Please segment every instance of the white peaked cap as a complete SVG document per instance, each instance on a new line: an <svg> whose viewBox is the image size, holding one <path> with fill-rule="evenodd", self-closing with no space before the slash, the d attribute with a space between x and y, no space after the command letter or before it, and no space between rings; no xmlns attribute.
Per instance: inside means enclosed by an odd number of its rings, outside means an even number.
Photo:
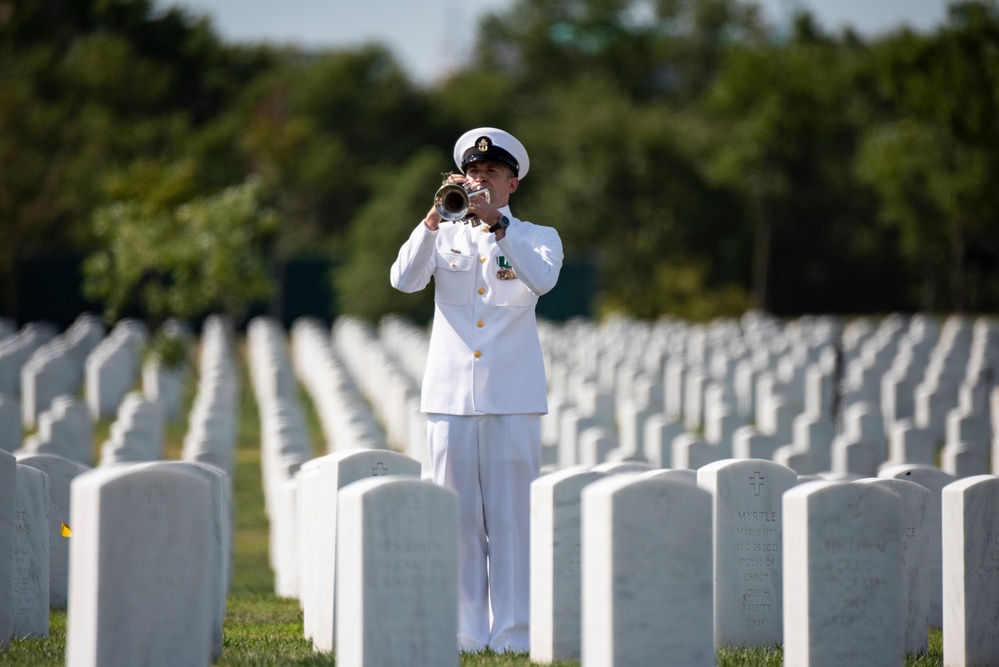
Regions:
<svg viewBox="0 0 999 667"><path fill-rule="evenodd" d="M490 127L480 127L464 133L457 141L454 148L454 161L463 173L470 163L479 160L487 160L509 165L519 179L525 177L529 168L529 157L522 143L506 131Z"/></svg>

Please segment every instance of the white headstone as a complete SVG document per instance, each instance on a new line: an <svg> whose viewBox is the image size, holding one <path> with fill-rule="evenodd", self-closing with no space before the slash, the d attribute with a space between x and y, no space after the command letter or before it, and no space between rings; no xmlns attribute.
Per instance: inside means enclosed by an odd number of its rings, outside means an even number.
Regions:
<svg viewBox="0 0 999 667"><path fill-rule="evenodd" d="M90 415L85 403L71 395L61 395L54 399L51 408L40 415L38 432L25 440L22 450L34 453L60 456L89 467L94 462L93 441L93 426Z"/></svg>
<svg viewBox="0 0 999 667"><path fill-rule="evenodd" d="M914 464L921 464L932 465L934 461L933 443L926 432L918 428L908 419L896 421L889 434L889 460L885 465Z"/></svg>
<svg viewBox="0 0 999 667"><path fill-rule="evenodd" d="M674 438L672 445L672 468L685 468L695 470L705 465L725 458L719 447L711 444L694 434L690 433L684 433Z"/></svg>
<svg viewBox="0 0 999 667"><path fill-rule="evenodd" d="M0 510L0 546L0 650L6 647L13 632L13 626L10 603L12 587L14 548L14 508L16 500L17 463L14 456L0 449Z"/></svg>
<svg viewBox="0 0 999 667"><path fill-rule="evenodd" d="M742 426L733 433L733 458L750 458L768 460L772 460L775 452L776 446L772 437L759 432L752 426Z"/></svg>
<svg viewBox="0 0 999 667"><path fill-rule="evenodd" d="M458 514L457 494L447 489L418 479L397 476L361 480L344 487L340 493L337 524L342 535L336 567L340 589L337 624L337 664L346 667L378 667L386 665L410 665L414 667L458 666L457 638Z"/></svg>
<svg viewBox="0 0 999 667"><path fill-rule="evenodd" d="M48 514L49 552L49 605L51 609L65 609L67 605L68 588L69 544L68 540L62 533L62 524L70 522L70 486L73 479L89 469L85 466L55 455L43 454L18 453L16 457L18 464L42 470L48 477L49 510Z"/></svg>
<svg viewBox="0 0 999 667"><path fill-rule="evenodd" d="M98 665L102 667L204 665L210 663L212 590L209 584L212 559L212 501L209 483L190 472L173 468L159 469L154 466L122 465L91 470L75 478L72 484L69 595L66 643L66 666Z"/></svg>
<svg viewBox="0 0 999 667"><path fill-rule="evenodd" d="M211 498L211 558L208 585L211 591L211 612L210 616L211 636L211 657L213 661L221 656L223 648L223 624L225 619L230 565L229 560L228 545L231 540L232 527L230 521L230 501L231 491L229 478L221 469L206 463L186 461L162 461L146 464L140 464L137 468L151 468L157 470L175 469L191 473L207 482L209 486Z"/></svg>
<svg viewBox="0 0 999 667"><path fill-rule="evenodd" d="M786 492L783 499L784 526L784 666L789 667L839 667L843 665L902 665L904 661L904 612L902 606L901 533L902 519L900 499L890 492L875 486L836 482L817 481L799 485Z"/></svg>
<svg viewBox="0 0 999 667"><path fill-rule="evenodd" d="M902 531L903 604L906 612L905 633L905 652L926 653L928 648L929 608L929 545L930 541L928 517L931 494L929 490L914 482L893 478L867 478L855 482L873 484L886 489L897 495L901 499L903 520Z"/></svg>
<svg viewBox="0 0 999 667"><path fill-rule="evenodd" d="M48 520L49 500L47 475L40 470L24 465L17 465L16 496L14 510L14 553L12 577L11 606L14 636L22 638L31 637L47 637L49 633L49 531Z"/></svg>
<svg viewBox="0 0 999 667"><path fill-rule="evenodd" d="M942 493L943 535L943 648L945 665L959 667L999 664L999 599L995 593L999 588L999 476L979 475L955 481L944 488Z"/></svg>
<svg viewBox="0 0 999 667"><path fill-rule="evenodd" d="M905 464L882 469L879 473L879 478L898 479L915 482L930 490L931 494L927 517L929 543L928 548L929 626L937 628L942 627L942 586L941 497L942 489L955 480L953 476L932 466L913 464Z"/></svg>
<svg viewBox="0 0 999 667"><path fill-rule="evenodd" d="M322 529L320 510L320 462L322 457L309 460L303 464L296 475L297 490L296 494L297 504L296 526L299 549L299 590L298 597L303 613L303 631L306 638L311 639L313 635L313 624L315 620L315 606L310 600L316 589L316 582L321 566L318 557L317 543L319 533Z"/></svg>
<svg viewBox="0 0 999 667"><path fill-rule="evenodd" d="M664 414L657 414L649 417L645 424L643 439L643 449L646 460L652 465L658 467L669 467L671 463L672 451L672 442L675 437L685 432L685 427L682 422L672 420Z"/></svg>
<svg viewBox="0 0 999 667"><path fill-rule="evenodd" d="M667 479L639 479L626 475L614 476L590 484L582 491L582 667L677 664L687 667L714 666L711 543L711 497L707 492L688 483Z"/></svg>
<svg viewBox="0 0 999 667"><path fill-rule="evenodd" d="M321 651L333 651L335 646L336 565L338 543L337 536L337 507L339 491L348 484L362 479L392 475L420 477L421 467L418 461L389 450L370 450L358 449L339 452L322 458L320 465L320 486L321 490L320 509L322 529L315 546L321 569L317 572L316 589L309 602L315 605L312 627L314 649Z"/></svg>
<svg viewBox="0 0 999 667"><path fill-rule="evenodd" d="M579 465L595 466L606 461L610 452L616 449L618 444L617 438L605 428L600 426L592 426L582 431L578 436L578 446L577 453Z"/></svg>
<svg viewBox="0 0 999 667"><path fill-rule="evenodd" d="M581 466L556 472L539 478L531 484L531 517L530 656L532 661L545 663L560 660L578 660L580 655L581 591L581 492L585 486L606 476Z"/></svg>
<svg viewBox="0 0 999 667"><path fill-rule="evenodd" d="M782 643L783 624L782 617L782 494L798 483L794 470L769 461L747 459L737 460L730 459L707 465L697 471L698 485L711 493L713 499L715 622L715 647L733 647L748 646L767 647Z"/></svg>
<svg viewBox="0 0 999 667"><path fill-rule="evenodd" d="M6 394L0 393L0 451L12 452L21 447L24 432L21 417L20 403L15 396Z"/></svg>

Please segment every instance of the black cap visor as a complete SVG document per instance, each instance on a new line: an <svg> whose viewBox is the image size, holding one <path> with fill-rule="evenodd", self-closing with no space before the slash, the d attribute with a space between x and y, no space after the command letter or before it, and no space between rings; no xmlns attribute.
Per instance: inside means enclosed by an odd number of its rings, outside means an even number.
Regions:
<svg viewBox="0 0 999 667"><path fill-rule="evenodd" d="M474 146L465 151L462 161L461 167L463 172L467 171L468 165L473 162L482 161L489 161L503 164L511 168L515 177L519 177L519 164L515 158L507 151L494 145L490 145L486 151L482 151Z"/></svg>

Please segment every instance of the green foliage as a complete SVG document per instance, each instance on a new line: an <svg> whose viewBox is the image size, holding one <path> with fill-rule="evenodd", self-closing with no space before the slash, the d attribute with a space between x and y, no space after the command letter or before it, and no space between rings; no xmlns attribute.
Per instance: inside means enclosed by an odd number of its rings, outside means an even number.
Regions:
<svg viewBox="0 0 999 667"><path fill-rule="evenodd" d="M568 260L587 255L598 246L603 279L599 308L606 312L623 312L653 318L664 312L680 313L700 319L742 312L747 301L742 287L747 267L738 257L748 233L728 212L734 203L726 191L707 182L686 145L684 134L700 132L698 120L672 111L666 105L639 105L615 93L614 82L598 80L553 92L549 103L560 130L557 134L546 134L526 124L521 133L530 144L536 161L549 166L533 171L525 181L533 186L515 206L519 216L556 227L562 237ZM575 112L579 108L587 109L586 115ZM698 305L690 304L691 299L703 301Z"/></svg>
<svg viewBox="0 0 999 667"><path fill-rule="evenodd" d="M162 170L166 177L156 183L146 198L120 201L98 210L94 217L94 233L101 247L85 263L86 295L106 303L106 316L112 320L120 316L128 305L138 305L155 318L177 317L182 319L213 311L226 313L236 322L245 314L248 306L269 296L273 289L263 246L276 230L277 218L273 211L260 204L257 182L251 180L217 194L174 205L172 201L184 189L185 165L170 165ZM143 171L148 165L139 165L137 171Z"/></svg>
<svg viewBox="0 0 999 667"><path fill-rule="evenodd" d="M0 12L0 160L5 166L0 175L0 308L14 316L20 260L35 254L84 251L90 241L88 223L94 210L111 203L101 185L108 174L136 161L170 161L201 152L200 127L235 102L241 89L266 65L267 59L255 51L225 48L214 36L207 23L194 21L177 10L158 11L146 0L87 0L54 4L35 0L3 3ZM244 179L246 171L229 171L219 180L205 180L202 194ZM212 154L213 168L204 172L216 176L220 162L231 167L231 151Z"/></svg>
<svg viewBox="0 0 999 667"><path fill-rule="evenodd" d="M389 283L389 269L402 245L433 205L433 197L442 180L441 174L450 171L451 158L436 151L422 151L401 169L385 173L374 180L374 190L383 194L375 198L360 212L347 237L344 251L345 261L335 272L333 278L343 312L375 321L383 314L392 312L404 314L418 321L427 320L432 313L433 285L415 294L405 294L393 289Z"/></svg>
<svg viewBox="0 0 999 667"><path fill-rule="evenodd" d="M163 369L174 369L184 366L187 362L187 343L182 337L165 332L161 328L149 340L144 350L145 359L154 359Z"/></svg>
<svg viewBox="0 0 999 667"><path fill-rule="evenodd" d="M511 130L530 148L532 169L513 202L518 216L559 229L571 264L581 260L600 268L598 311L649 317L672 313L700 320L752 306L787 315L818 311L853 313L924 309L990 311L999 302L999 105L999 5L995 0L955 1L943 26L926 33L899 30L869 41L849 32L830 34L805 12L780 29L764 24L758 7L734 0L522 0L480 22L471 62L433 86L416 87L384 45L311 52L290 47L226 45L208 22L177 9L156 9L150 0L83 0L71 3L0 2L0 165L0 241L0 312L16 316L19 266L26 257L55 252L90 253L90 294L107 294L114 313L133 303L167 315L224 297L197 293L196 284L236 276L258 295L264 291L256 271L196 243L172 243L188 227L225 227L206 202L250 179L281 222L266 247L275 262L300 253L341 261L336 302L372 320L396 307L420 318L430 312L427 297L394 294L383 277L405 232L423 212L456 137L472 126L491 125ZM241 258L237 244L256 246L255 233L236 230L227 243L210 242ZM128 267L108 244L113 239L131 252ZM169 253L138 248L139 241L172 246ZM109 236L92 223L132 227Z"/></svg>
<svg viewBox="0 0 999 667"><path fill-rule="evenodd" d="M993 195L999 185L999 29L999 6L994 2L957 2L949 9L949 23L935 35L923 39L906 32L888 39L875 49L875 72L882 101L891 111L865 130L856 159L856 175L879 195L881 219L899 229L903 253L923 271L923 307L993 308L999 292L995 287L995 271L999 264L999 205ZM948 298L936 300L936 285L949 286Z"/></svg>

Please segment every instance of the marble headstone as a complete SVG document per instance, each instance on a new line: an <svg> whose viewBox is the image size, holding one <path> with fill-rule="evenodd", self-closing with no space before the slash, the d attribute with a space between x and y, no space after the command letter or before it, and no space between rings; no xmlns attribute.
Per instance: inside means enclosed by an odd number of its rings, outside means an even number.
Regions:
<svg viewBox="0 0 999 667"><path fill-rule="evenodd" d="M47 637L49 633L49 530L48 521L49 505L48 476L40 470L24 465L17 465L16 496L14 511L14 551L12 579L11 606L14 636L22 638L31 637Z"/></svg>
<svg viewBox="0 0 999 667"><path fill-rule="evenodd" d="M698 485L712 493L714 519L715 647L770 646L782 643L783 622L782 617L783 590L782 549L782 497L784 492L797 484L797 474L791 469L769 461L749 459L734 460L729 459L704 466L697 471Z"/></svg>
<svg viewBox="0 0 999 667"><path fill-rule="evenodd" d="M10 602L12 587L14 551L14 509L17 496L17 464L14 456L0 449L0 510L0 571L0 650L6 647L13 632L13 625Z"/></svg>
<svg viewBox="0 0 999 667"><path fill-rule="evenodd" d="M944 664L950 667L967 667L999 664L999 599L995 593L999 588L999 476L979 475L952 482L942 490L943 540L943 642Z"/></svg>
<svg viewBox="0 0 999 667"><path fill-rule="evenodd" d="M915 482L930 490L931 494L927 515L928 533L928 579L929 601L929 626L937 628L942 627L942 568L941 497L942 489L955 480L953 476L932 466L913 464L903 464L884 468L878 473L880 478L898 479Z"/></svg>
<svg viewBox="0 0 999 667"><path fill-rule="evenodd" d="M212 501L210 485L202 478L186 470L126 464L91 470L76 477L71 486L70 594L67 614L66 666L95 665L106 667L209 665L211 650L212 589L210 583L212 560Z"/></svg>
<svg viewBox="0 0 999 667"><path fill-rule="evenodd" d="M335 644L336 633L335 628L337 534L337 507L339 491L349 483L368 478L395 475L420 477L421 467L419 462L396 452L385 450L353 449L322 457L320 465L320 512L322 528L315 545L321 568L316 574L315 590L308 603L314 605L313 646L318 651L333 651Z"/></svg>
<svg viewBox="0 0 999 667"><path fill-rule="evenodd" d="M87 467L68 459L50 454L40 454L20 453L16 455L17 463L43 471L48 477L49 510L48 515L49 553L49 605L51 609L65 609L67 605L69 556L69 541L62 533L62 524L70 522L70 486L73 478L87 471Z"/></svg>
<svg viewBox="0 0 999 667"><path fill-rule="evenodd" d="M535 480L531 486L531 533L530 660L544 663L559 660L578 660L580 656L581 578L581 492L586 485L603 478L604 474L580 467L554 472Z"/></svg>
<svg viewBox="0 0 999 667"><path fill-rule="evenodd" d="M783 497L784 524L784 666L789 667L839 667L843 665L902 665L904 661L904 610L902 606L901 532L902 514L900 499L889 491L875 486L831 481L813 481L791 488Z"/></svg>
<svg viewBox="0 0 999 667"><path fill-rule="evenodd" d="M926 488L913 482L900 479L866 478L856 482L876 485L897 494L902 502L903 522L901 527L902 535L903 603L906 612L905 637L905 652L925 653L928 649L929 603L929 553L930 533L928 520L931 492Z"/></svg>
<svg viewBox="0 0 999 667"><path fill-rule="evenodd" d="M459 657L456 649L457 607L458 501L455 492L410 476L367 478L348 485L339 492L337 525L342 538L338 548L337 665L344 667L380 667L386 665L406 665L414 667L458 667Z"/></svg>
<svg viewBox="0 0 999 667"><path fill-rule="evenodd" d="M613 475L586 486L582 493L582 637L581 654L583 667L613 667L622 665L673 664L689 667L714 666L711 513L711 494L686 482L662 478L638 479L630 475Z"/></svg>

